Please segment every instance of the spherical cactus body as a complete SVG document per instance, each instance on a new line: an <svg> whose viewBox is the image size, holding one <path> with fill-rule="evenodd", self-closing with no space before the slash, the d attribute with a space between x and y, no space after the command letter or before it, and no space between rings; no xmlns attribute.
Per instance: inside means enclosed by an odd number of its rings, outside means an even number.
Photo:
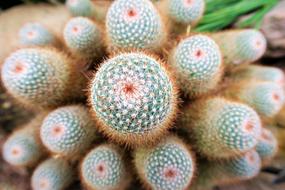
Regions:
<svg viewBox="0 0 285 190"><path fill-rule="evenodd" d="M45 155L45 151L43 146L38 135L38 130L41 123L44 117L44 115L40 114L39 116L34 119L30 122L19 129L14 131L8 138L4 144L3 147L3 158L10 164L15 166L32 167L39 162L40 159Z"/></svg>
<svg viewBox="0 0 285 190"><path fill-rule="evenodd" d="M177 98L175 85L169 73L164 66L155 59L142 53L123 53L107 60L99 69L91 81L89 92L89 103L91 107L91 111L98 122L99 129L112 139L120 143L131 145L136 145L149 144L158 140L164 134L165 134L176 114L177 106Z"/></svg>
<svg viewBox="0 0 285 190"><path fill-rule="evenodd" d="M220 47L223 55L224 55L224 62L227 69L231 69L244 64L253 62L259 59L264 53L266 49L266 40L262 33L256 30L252 29L246 29L244 30L232 30L221 32L211 35Z"/></svg>
<svg viewBox="0 0 285 190"><path fill-rule="evenodd" d="M195 35L185 39L181 41L175 49L170 57L170 62L172 66L176 73L177 79L179 83L179 86L186 96L193 97L200 96L207 93L215 88L220 80L222 75L222 57L219 48L213 40L208 37L204 35Z"/></svg>
<svg viewBox="0 0 285 190"><path fill-rule="evenodd" d="M267 162L271 160L275 155L277 152L278 147L277 140L271 131L267 129L263 128L261 136L258 143L256 147L256 150L262 160L262 161Z"/></svg>
<svg viewBox="0 0 285 190"><path fill-rule="evenodd" d="M111 51L119 49L119 50L132 49L139 49L155 51L159 51L164 43L166 35L165 28L163 24L160 16L158 12L152 3L148 0L116 0L111 6L108 11L106 19L106 26L108 46Z"/></svg>
<svg viewBox="0 0 285 190"><path fill-rule="evenodd" d="M283 87L280 85L276 83L270 82L265 82L251 81L253 82L247 81L243 81L245 82L237 83L233 83L229 88L225 90L224 94L228 97L230 97L236 99L245 103L249 105L257 111L261 116L266 117L272 117L278 113L281 109L284 104L285 100L285 96Z"/></svg>
<svg viewBox="0 0 285 190"><path fill-rule="evenodd" d="M141 179L145 186L151 189L160 190L170 190L174 189L179 190L187 189L191 182L194 175L195 169L195 162L192 154L184 143L179 139L175 137L171 137L161 142L157 145L151 148L140 148L135 151L135 165Z"/></svg>
<svg viewBox="0 0 285 190"><path fill-rule="evenodd" d="M285 86L285 77L284 73L281 69L274 67L265 66L257 65L249 65L239 69L232 74L231 78L234 79L241 81L242 80L258 80L263 81L274 82L280 84L281 86Z"/></svg>
<svg viewBox="0 0 285 190"><path fill-rule="evenodd" d="M66 25L63 32L64 38L66 45L71 51L74 55L80 59L91 60L99 56L102 51L102 39L101 41L102 36L101 32L98 26L91 20L87 18L81 17L77 17L69 20Z"/></svg>
<svg viewBox="0 0 285 190"><path fill-rule="evenodd" d="M83 83L84 83L84 79L78 71L76 71L76 67L67 56L55 50L49 49L28 48L26 49L21 49L11 54L5 61L2 68L2 81L8 92L20 102L29 107L39 107L48 108L57 106L65 102L81 95L80 91Z"/></svg>
<svg viewBox="0 0 285 190"><path fill-rule="evenodd" d="M43 143L52 153L72 158L76 157L85 151L89 148L93 140L97 137L94 124L90 118L88 111L86 108L80 105L74 105L72 106L67 106L59 108L53 111L47 115L42 124L40 131L40 136Z"/></svg>
<svg viewBox="0 0 285 190"><path fill-rule="evenodd" d="M115 190L126 189L130 181L130 177L126 168L126 164L121 150L113 145L105 144L97 146L93 149L85 156L83 160L80 168L81 180L83 184L88 188L86 189L95 190L100 189L111 190Z"/></svg>
<svg viewBox="0 0 285 190"><path fill-rule="evenodd" d="M50 46L55 45L58 43L56 38L53 33L50 32L46 27L39 23L27 23L21 28L18 35L19 35L19 39L21 44L25 46Z"/></svg>
<svg viewBox="0 0 285 190"><path fill-rule="evenodd" d="M235 157L255 147L261 134L261 122L259 117L255 111L247 105L230 101L222 98L215 97L197 101L184 108L184 113L181 117L179 124L192 134L193 143L196 147L197 151L211 159L218 159Z"/></svg>
<svg viewBox="0 0 285 190"><path fill-rule="evenodd" d="M66 6L73 16L79 16L90 17L94 17L95 13L95 8L91 0L67 0L66 2Z"/></svg>
<svg viewBox="0 0 285 190"><path fill-rule="evenodd" d="M41 163L34 171L31 180L31 185L33 189L34 190L61 190L65 189L72 183L74 179L75 173L74 169L69 164L66 160L55 158L51 158Z"/></svg>

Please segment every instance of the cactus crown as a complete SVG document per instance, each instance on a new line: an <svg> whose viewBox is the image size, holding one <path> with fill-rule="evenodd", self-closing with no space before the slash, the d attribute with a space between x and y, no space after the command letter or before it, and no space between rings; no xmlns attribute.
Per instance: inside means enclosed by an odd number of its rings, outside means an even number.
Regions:
<svg viewBox="0 0 285 190"><path fill-rule="evenodd" d="M278 145L277 146L277 141L273 134L270 130L263 128L261 136L261 137L256 147L257 154L258 153L262 160L269 159L273 157L277 151Z"/></svg>
<svg viewBox="0 0 285 190"><path fill-rule="evenodd" d="M111 145L100 145L92 150L87 154L83 160L81 167L81 175L83 183L88 187L92 189L121 189L125 189L125 183L124 183L127 179L125 178L126 172L125 166L123 162L123 158L115 147Z"/></svg>
<svg viewBox="0 0 285 190"><path fill-rule="evenodd" d="M91 84L89 101L92 107L92 111L96 113L97 117L105 126L103 130L111 131L112 135L116 133L120 136L122 140L127 141L128 135L137 135L138 138L142 134L146 135L142 140L152 140L147 138L147 134L157 131L163 130L172 118L176 108L174 103L176 100L175 90L172 82L165 68L154 59L142 53L123 53L106 61L98 71L93 79Z"/></svg>
<svg viewBox="0 0 285 190"><path fill-rule="evenodd" d="M74 174L75 173L73 169L66 160L60 159L50 158L42 163L37 167L33 173L31 182L32 184L32 188L36 190L61 190L66 188L71 184L73 180Z"/></svg>
<svg viewBox="0 0 285 190"><path fill-rule="evenodd" d="M136 164L138 168L140 174L145 181L152 189L160 189L158 190L167 189L186 189L189 185L193 177L195 168L193 158L186 146L178 139L174 138L170 138L163 142L148 150L140 150L136 156ZM144 160L139 160L141 156Z"/></svg>
<svg viewBox="0 0 285 190"><path fill-rule="evenodd" d="M61 103L66 96L66 90L71 87L68 86L72 77L74 77L74 71L71 64L65 56L59 52L48 49L35 49L29 48L27 49L21 49L11 54L4 62L1 75L3 83L7 90L16 98L23 103L29 106L32 105L47 107Z"/></svg>
<svg viewBox="0 0 285 190"><path fill-rule="evenodd" d="M86 54L86 51L91 53L90 54L94 53L93 49L97 49L100 47L101 43L101 33L99 29L93 21L87 18L81 17L75 17L77 18L72 18L66 25L64 29L64 38L67 45L71 50L79 53L83 53Z"/></svg>
<svg viewBox="0 0 285 190"><path fill-rule="evenodd" d="M169 15L174 21L178 23L189 24L194 24L202 17L204 10L205 4L204 0L168 0L168 9L167 11Z"/></svg>
<svg viewBox="0 0 285 190"><path fill-rule="evenodd" d="M108 11L106 19L106 26L108 39L112 46L116 48L126 48L149 49L156 49L161 46L161 42L164 37L164 30L160 16L155 8L152 3L148 0L116 0L111 6Z"/></svg>
<svg viewBox="0 0 285 190"><path fill-rule="evenodd" d="M19 34L20 42L21 44L29 46L30 45L39 46L43 46L52 45L55 41L56 40L54 35L46 28L41 24L39 23L27 23L20 29Z"/></svg>
<svg viewBox="0 0 285 190"><path fill-rule="evenodd" d="M33 165L41 158L42 154L42 144L41 146L40 141L37 137L37 131L36 127L39 127L37 126L25 126L25 127L21 129L14 132L7 140L4 144L3 147L3 156L6 161L12 165L19 166L29 166Z"/></svg>
<svg viewBox="0 0 285 190"><path fill-rule="evenodd" d="M181 87L185 92L187 94L199 93L199 91L206 91L210 88L213 88L217 84L221 72L222 60L221 54L219 48L215 42L207 36L201 35L195 35L185 39L179 43L177 47L174 51L171 60L172 65L178 73L178 78ZM210 86L209 83L214 83ZM203 87L205 89L199 89Z"/></svg>
<svg viewBox="0 0 285 190"><path fill-rule="evenodd" d="M41 127L40 135L44 145L51 151L58 154L68 156L74 155L88 148L92 140L96 137L95 133L95 129L88 113L87 109L82 106L77 105L73 106L68 106L59 108L51 112L45 119Z"/></svg>
<svg viewBox="0 0 285 190"><path fill-rule="evenodd" d="M79 16L92 17L94 14L94 8L91 0L67 0L66 3L66 5L69 10L73 16Z"/></svg>

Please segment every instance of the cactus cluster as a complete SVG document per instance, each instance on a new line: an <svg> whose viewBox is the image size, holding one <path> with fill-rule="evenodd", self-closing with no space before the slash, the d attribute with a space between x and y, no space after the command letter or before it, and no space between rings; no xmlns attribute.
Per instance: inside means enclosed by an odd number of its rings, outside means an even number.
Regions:
<svg viewBox="0 0 285 190"><path fill-rule="evenodd" d="M261 167L271 162L277 151L277 140L268 129L270 124L275 125L277 115L285 103L284 73L279 69L267 66L249 65L262 56L266 47L266 42L260 31L252 29L223 31L216 33L194 33L190 27L195 28L204 10L204 0L162 0L155 3L149 0L118 0L112 1L68 0L65 5L73 17L63 24L60 36L52 33L40 24L27 24L20 31L21 37L18 41L19 49L12 52L1 66L1 81L7 92L26 108L32 108L36 113L35 120L16 129L6 138L7 129L1 138L4 142L2 152L4 160L10 164L27 169L31 177L31 186L33 190L63 190L67 189L108 190L138 189L133 184L139 184L143 189L166 190L202 189L226 183L250 179L259 173ZM81 187L72 188L73 183Z"/></svg>

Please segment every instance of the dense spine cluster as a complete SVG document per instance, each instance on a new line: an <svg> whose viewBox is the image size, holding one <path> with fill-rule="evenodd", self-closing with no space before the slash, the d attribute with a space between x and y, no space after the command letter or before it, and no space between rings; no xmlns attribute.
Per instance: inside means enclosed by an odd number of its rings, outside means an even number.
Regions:
<svg viewBox="0 0 285 190"><path fill-rule="evenodd" d="M92 121L86 108L80 105L75 105L73 106L67 106L59 108L51 112L44 120L40 130L40 136L43 143L50 151L56 154L68 157L78 157L78 154L83 153L89 148L93 140L96 139L95 127Z"/></svg>
<svg viewBox="0 0 285 190"><path fill-rule="evenodd" d="M148 0L116 0L111 6L108 11L106 18L106 23L107 37L108 45L110 50L117 49L123 49L121 50L129 49L152 50L157 51L161 49L161 47L165 41L166 34L164 25L160 16L158 12L152 3Z"/></svg>
<svg viewBox="0 0 285 190"><path fill-rule="evenodd" d="M176 102L177 100L175 87L172 80L166 68L155 59L142 53L124 53L107 60L99 69L91 81L90 88L89 103L91 107L91 111L95 114L101 130L112 139L131 145L148 144L157 140L167 131L176 113Z"/></svg>
<svg viewBox="0 0 285 190"><path fill-rule="evenodd" d="M40 115L37 117L29 123L17 130L13 132L5 142L3 146L3 150L2 151L3 157L6 161L12 165L17 166L25 166L31 167L38 163L40 159L44 156L45 152L42 145L39 137L38 136L38 131L40 124L43 119L44 115Z"/></svg>
<svg viewBox="0 0 285 190"><path fill-rule="evenodd" d="M81 17L77 17L70 19L67 23L64 29L63 34L66 45L72 52L75 56L80 58L83 59L89 60L89 61L97 57L99 57L100 53L102 53L102 35L100 30L98 26L91 20L87 18Z"/></svg>
<svg viewBox="0 0 285 190"><path fill-rule="evenodd" d="M56 45L57 41L57 40L53 33L50 32L46 27L39 23L26 23L20 30L18 36L19 34L19 40L22 45L27 46L49 46Z"/></svg>
<svg viewBox="0 0 285 190"><path fill-rule="evenodd" d="M179 85L180 89L184 92L185 95L191 97L191 98L203 95L214 89L216 87L222 76L222 57L219 48L215 42L210 38L204 35L194 35L181 41L178 45L173 51L170 57L170 61L171 65L175 71Z"/></svg>
<svg viewBox="0 0 285 190"><path fill-rule="evenodd" d="M83 160L80 168L81 178L83 183L88 189L93 190L101 189L108 190L117 190L126 189L129 184L130 180L129 175L123 155L123 152L117 147L113 145L107 144L103 144L98 146L93 149L85 156Z"/></svg>
<svg viewBox="0 0 285 190"><path fill-rule="evenodd" d="M71 165L65 160L57 158L49 158L49 159L43 162L37 167L33 173L31 181L31 185L33 189L34 190L62 190L67 188L73 181L75 176L75 172Z"/></svg>
<svg viewBox="0 0 285 190"><path fill-rule="evenodd" d="M199 152L209 158L230 158L241 154L255 147L261 134L261 122L259 117L254 110L246 105L215 97L216 98L209 98L202 101L198 101L186 107L184 111L184 115L181 118L180 125L184 127L190 133L193 138L194 144Z"/></svg>
<svg viewBox="0 0 285 190"><path fill-rule="evenodd" d="M260 81L254 82L245 81L240 83L235 83L229 86L227 90L224 92L225 96L229 97L234 98L245 103L249 105L257 111L261 116L268 117L272 117L278 113L281 109L285 102L285 94L284 90L282 86L276 83L270 82L258 82Z"/></svg>
<svg viewBox="0 0 285 190"><path fill-rule="evenodd" d="M29 107L44 107L44 108L57 106L73 98L81 96L80 90L81 90L84 80L83 76L76 70L76 65L64 54L52 49L29 48L18 50L10 55L5 61L2 68L1 72L2 81L8 92L20 102Z"/></svg>
<svg viewBox="0 0 285 190"><path fill-rule="evenodd" d="M265 53L266 47L266 40L262 33L256 30L252 29L248 29L246 30L232 30L215 33L211 35L220 47L223 55L224 55L224 62L227 69L231 69L240 65L253 62L257 60Z"/></svg>
<svg viewBox="0 0 285 190"><path fill-rule="evenodd" d="M180 190L187 189L191 182L194 175L195 169L194 159L192 154L186 145L179 139L175 137L169 137L168 139L163 141L157 145L151 148L140 148L135 151L134 160L135 158L135 165L140 176L144 184L151 189L160 190L173 190L171 189Z"/></svg>

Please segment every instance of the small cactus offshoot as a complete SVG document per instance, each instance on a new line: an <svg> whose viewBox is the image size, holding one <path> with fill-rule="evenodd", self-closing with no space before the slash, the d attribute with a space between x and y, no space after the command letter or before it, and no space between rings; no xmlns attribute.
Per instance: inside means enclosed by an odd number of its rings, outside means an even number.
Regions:
<svg viewBox="0 0 285 190"><path fill-rule="evenodd" d="M179 83L179 86L186 96L193 98L207 93L215 88L220 80L222 76L222 57L219 48L214 41L210 38L204 35L194 35L181 41L175 49L170 57L170 61L171 65L176 73L177 79Z"/></svg>
<svg viewBox="0 0 285 190"><path fill-rule="evenodd" d="M262 133L258 143L256 147L256 150L260 157L261 157L262 161L264 161L266 162L273 158L277 152L278 147L277 140L271 131L267 129L263 128L262 131Z"/></svg>
<svg viewBox="0 0 285 190"><path fill-rule="evenodd" d="M126 189L130 182L130 177L128 172L129 172L126 168L126 164L123 156L122 155L123 151L113 145L105 144L96 147L89 152L84 158L81 165L80 170L81 177L83 185L85 185L88 189L93 190L97 189L112 190L117 190Z"/></svg>
<svg viewBox="0 0 285 190"><path fill-rule="evenodd" d="M91 106L91 112L95 114L95 119L98 121L99 129L112 139L118 142L130 145L149 144L157 140L164 134L165 134L176 114L176 102L177 100L175 87L169 73L166 69L160 62L148 55L141 53L123 53L107 60L99 69L91 81L89 92L89 103Z"/></svg>
<svg viewBox="0 0 285 190"><path fill-rule="evenodd" d="M78 154L83 153L90 147L91 143L97 136L95 131L95 127L89 115L87 108L80 105L76 105L72 106L67 106L59 108L51 112L47 116L44 120L40 130L40 136L43 143L48 149L55 154L65 156L71 158L78 157Z"/></svg>
<svg viewBox="0 0 285 190"><path fill-rule="evenodd" d="M166 34L164 25L160 16L158 12L152 3L148 0L118 0L113 2L107 13L106 22L107 39L109 48L112 52L113 49L125 50L123 49L137 49L159 51L161 47L165 41Z"/></svg>
<svg viewBox="0 0 285 190"><path fill-rule="evenodd" d="M31 185L33 190L62 190L67 188L73 182L75 175L75 170L66 160L57 158L50 158L43 162L34 170L31 181Z"/></svg>
<svg viewBox="0 0 285 190"><path fill-rule="evenodd" d="M94 17L95 13L95 8L91 0L67 0L66 3L66 5L69 10L73 16L79 16L90 17Z"/></svg>
<svg viewBox="0 0 285 190"><path fill-rule="evenodd" d="M192 154L186 145L179 139L175 137L170 137L166 140L164 140L155 146L151 148L140 148L136 150L134 154L135 164L137 170L141 179L145 186L151 189L160 190L173 190L171 189L180 190L187 189L191 182L195 172L195 168L194 159Z"/></svg>
<svg viewBox="0 0 285 190"><path fill-rule="evenodd" d="M206 156L210 159L229 158L239 155L255 147L261 134L261 122L259 117L255 111L247 105L227 100L222 98L215 97L213 98L209 98L202 101L198 101L188 106L184 110L184 114L181 118L180 125L184 126L186 130L190 132L193 139L193 146L195 146L200 153Z"/></svg>

